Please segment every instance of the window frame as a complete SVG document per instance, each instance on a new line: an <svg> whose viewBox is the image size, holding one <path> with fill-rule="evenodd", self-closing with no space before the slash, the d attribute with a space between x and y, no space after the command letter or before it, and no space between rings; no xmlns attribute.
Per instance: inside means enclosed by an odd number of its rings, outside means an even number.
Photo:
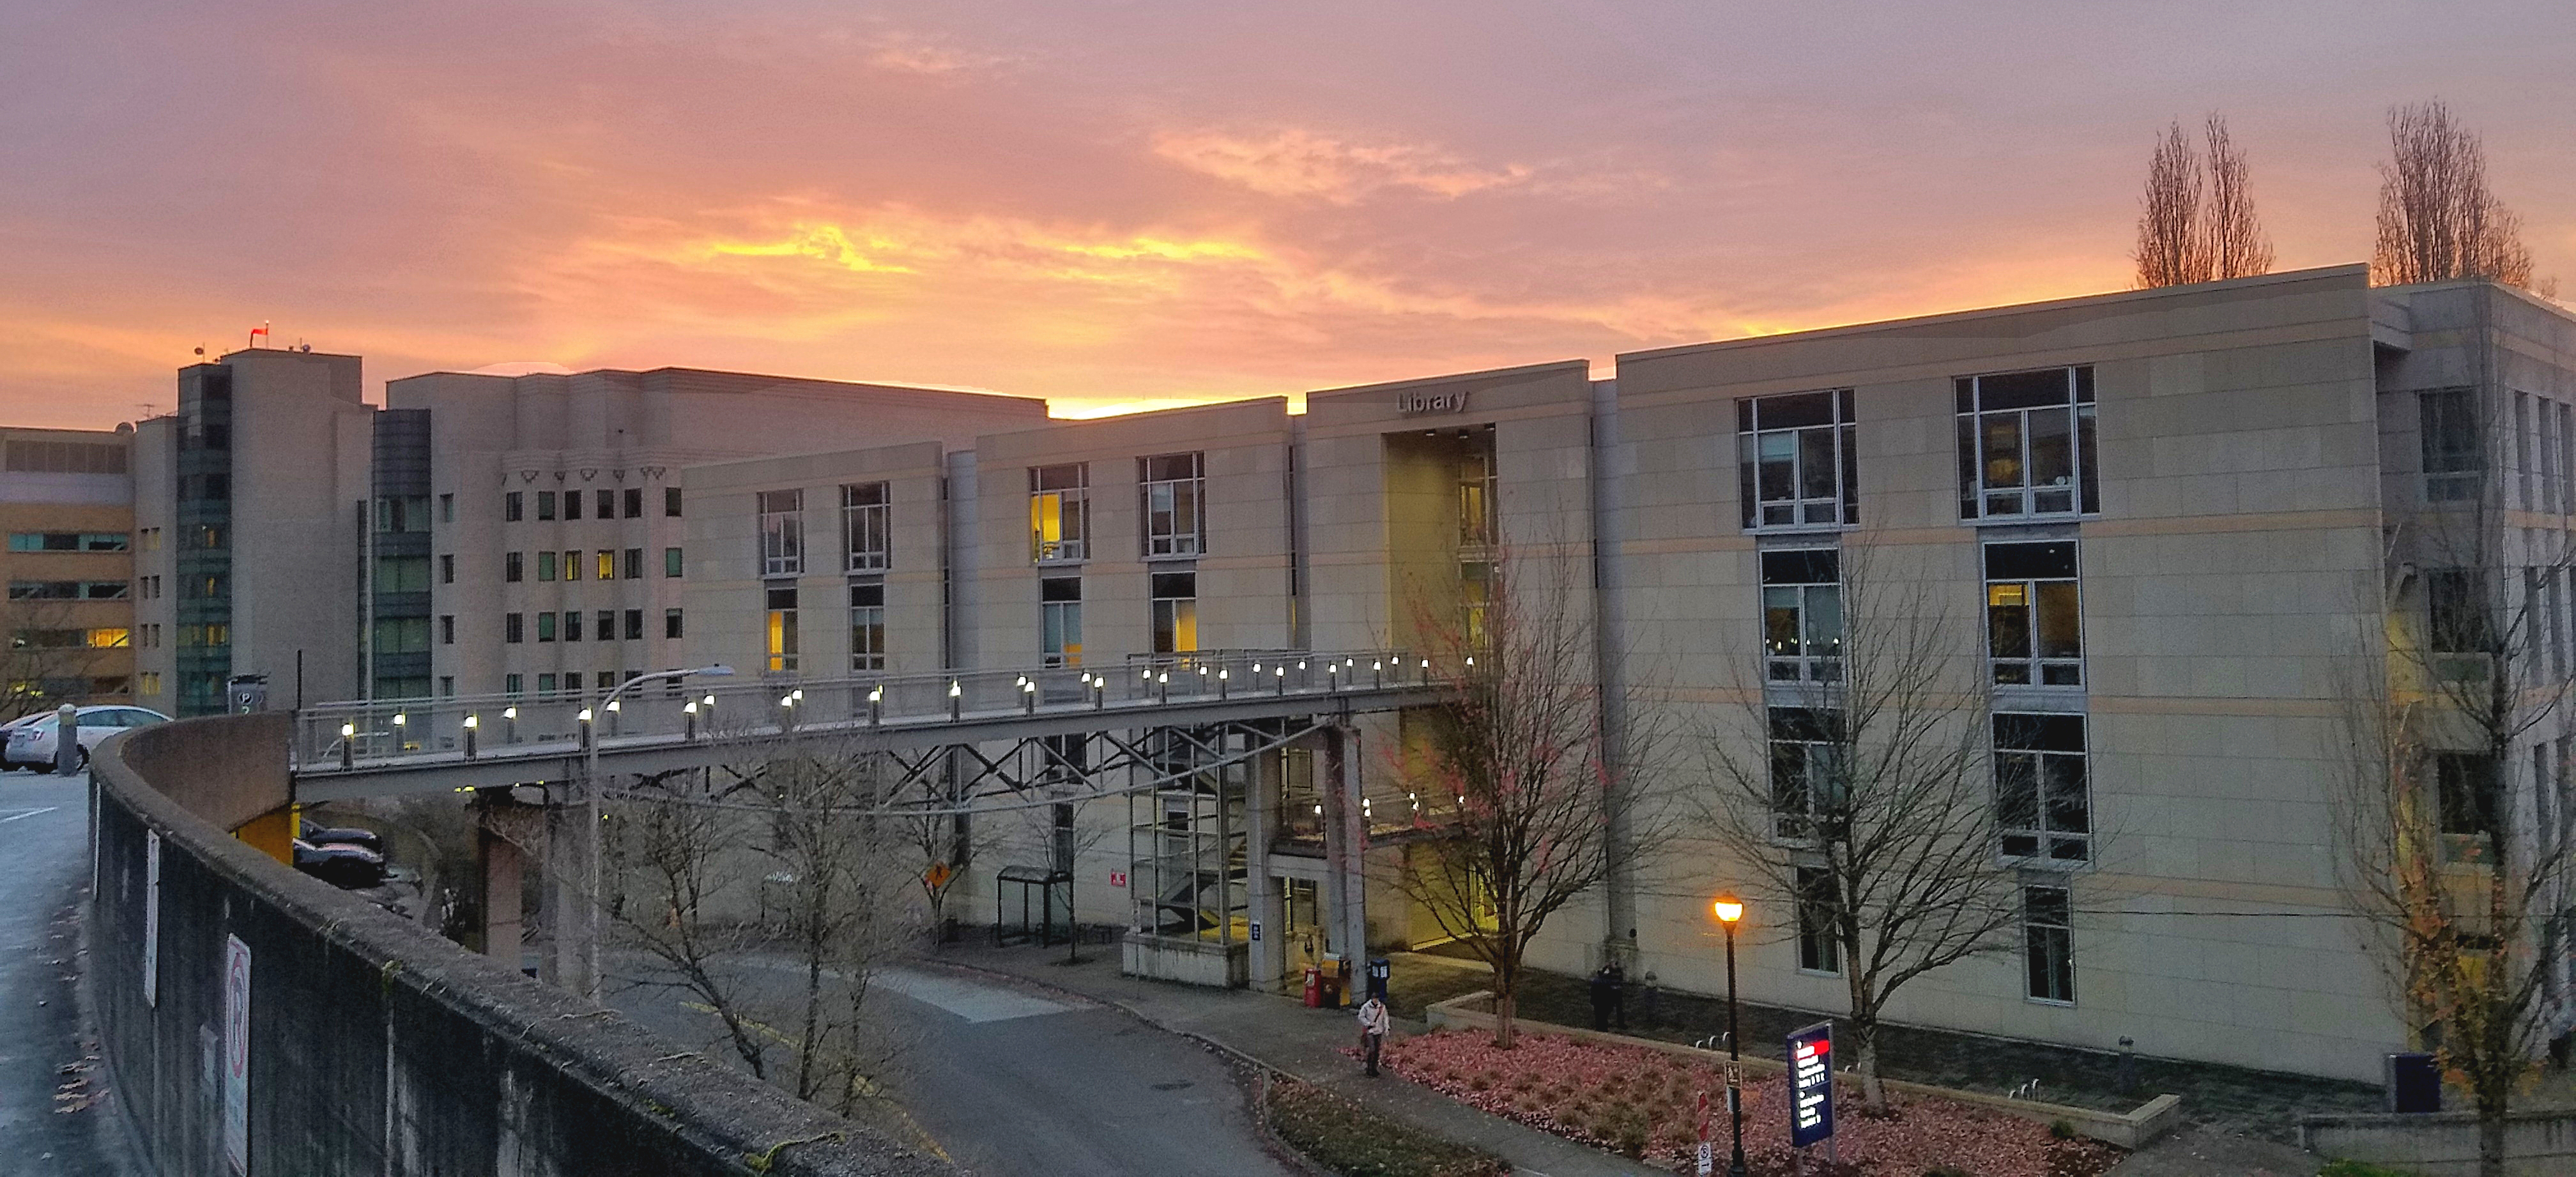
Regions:
<svg viewBox="0 0 2576 1177"><path fill-rule="evenodd" d="M1793 531L1857 526L1858 516L1855 390L1847 387L1740 398L1736 401L1739 522L1742 529L1757 532ZM1770 457L1764 451L1776 443L1786 448L1778 457L1787 462L1788 496L1768 496L1764 487ZM1809 494L1808 467L1817 456L1808 447L1821 441L1821 460L1830 473L1823 495ZM1811 409L1819 404L1824 410L1823 420L1810 420ZM1768 405L1776 423L1765 426L1763 406ZM1786 513L1774 520L1774 510Z"/></svg>
<svg viewBox="0 0 2576 1177"><path fill-rule="evenodd" d="M1198 595L1196 570L1149 573L1149 629L1154 652L1158 654L1191 654L1199 651Z"/></svg>
<svg viewBox="0 0 2576 1177"><path fill-rule="evenodd" d="M764 605L764 669L769 674L793 674L799 669L801 653L798 630L799 588L791 583L762 585Z"/></svg>
<svg viewBox="0 0 2576 1177"><path fill-rule="evenodd" d="M2078 364L1966 375L1953 377L1960 520L1973 522L2079 518L2100 513L2097 400L2094 364ZM2066 472L2062 482L2035 483L2034 415L2062 409L2066 411ZM2018 396L2007 388L1988 389L1988 383L2050 374L2063 373L2065 400L1989 405L1989 397L2010 401ZM2015 448L2012 464L2019 482L1989 486L1996 464L1986 445L1993 439L1992 425L2009 419L2014 424ZM2062 489L2068 500L2065 507L2044 507L2040 499ZM1994 510L1997 500L2010 495L2019 509Z"/></svg>
<svg viewBox="0 0 2576 1177"><path fill-rule="evenodd" d="M2078 539L1992 538L1980 544L1984 652L1989 686L2082 691L2087 682L2081 584L2082 551ZM2043 624L2055 614L2044 602L2057 595L2058 585L2073 596L2074 653L2070 656L2042 652ZM1999 549L2015 549L2007 557L2038 556L2023 549L2065 548L2064 575L2041 575L2038 564L1999 577L1997 570ZM2007 657L1998 651L2004 609L2020 609L2021 655ZM2006 595L2020 598L2006 604Z"/></svg>
<svg viewBox="0 0 2576 1177"><path fill-rule="evenodd" d="M755 499L758 527L760 575L764 577L798 576L804 572L804 534L802 515L803 488L756 492Z"/></svg>
<svg viewBox="0 0 2576 1177"><path fill-rule="evenodd" d="M850 638L849 669L855 673L883 673L888 667L885 583L879 580L853 581L848 587Z"/></svg>
<svg viewBox="0 0 2576 1177"><path fill-rule="evenodd" d="M1040 632L1042 665L1051 668L1076 667L1082 665L1083 651L1082 624L1083 585L1080 575L1040 577Z"/></svg>
<svg viewBox="0 0 2576 1177"><path fill-rule="evenodd" d="M1087 559L1090 528L1088 461L1028 467L1031 563L1041 565L1078 563ZM1049 538L1050 523L1054 538Z"/></svg>
<svg viewBox="0 0 2576 1177"><path fill-rule="evenodd" d="M842 540L845 572L882 573L891 567L891 483L880 480L866 483L841 484L842 520Z"/></svg>
<svg viewBox="0 0 2576 1177"><path fill-rule="evenodd" d="M1148 560L1197 557L1205 554L1206 507L1204 451L1192 451L1138 457L1137 462L1139 493L1139 527L1142 556Z"/></svg>
<svg viewBox="0 0 2576 1177"><path fill-rule="evenodd" d="M1845 754L1841 712L1835 708L1773 705L1765 708L1766 777L1770 789L1771 837L1779 845L1814 846L1820 839L1818 824L1848 787L1848 777L1834 763ZM1820 758L1817 749L1824 749L1830 754ZM1788 759L1794 748L1794 766Z"/></svg>
<svg viewBox="0 0 2576 1177"><path fill-rule="evenodd" d="M2024 963L2024 1000L2036 1003L2071 1008L2078 1004L2072 937L2072 888L2061 882L2025 883L2021 887ZM2053 893L2046 910L2033 900L2042 892Z"/></svg>
<svg viewBox="0 0 2576 1177"><path fill-rule="evenodd" d="M1843 630L1842 595L1838 547L1803 547L1764 550L1756 553L1758 601L1762 620L1762 655L1766 683L1828 683L1840 681ZM1820 602L1831 601L1831 635L1821 635L1815 622ZM1831 580L1813 580L1819 555L1830 565ZM1789 626L1788 640L1795 650L1783 653L1781 625L1785 619Z"/></svg>
<svg viewBox="0 0 2576 1177"><path fill-rule="evenodd" d="M2089 716L2077 713L1997 710L1992 716L1990 731L1999 860L2026 868L2064 871L2088 868L2093 863L2094 807L2091 791ZM2059 828L2059 816L2069 810L2053 788L2051 772L2065 773L2071 763L2078 791L2075 809L2082 828ZM2037 739L2053 738L2046 728L2072 726L2075 747L2047 746L2035 742L2007 744L2007 723L2027 727ZM2028 759L2027 804L2011 795L2024 790L2021 784L2007 777L2010 766ZM2015 817L2025 814L2033 820L2016 824ZM2028 849L2016 849L2017 841L2027 840ZM2078 852L2063 853L2068 846Z"/></svg>
<svg viewBox="0 0 2576 1177"><path fill-rule="evenodd" d="M1798 973L1812 976L1843 976L1841 945L1833 922L1838 905L1834 890L1834 873L1827 868L1801 865L1792 867L1795 896L1793 908Z"/></svg>
<svg viewBox="0 0 2576 1177"><path fill-rule="evenodd" d="M2475 387L2461 386L2416 391L2422 503L2474 502L2480 497L2489 464L2482 424L2484 410Z"/></svg>

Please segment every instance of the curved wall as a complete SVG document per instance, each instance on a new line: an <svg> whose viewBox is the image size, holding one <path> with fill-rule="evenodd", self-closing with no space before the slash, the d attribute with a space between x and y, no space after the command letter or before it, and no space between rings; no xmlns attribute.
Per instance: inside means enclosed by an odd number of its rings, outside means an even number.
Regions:
<svg viewBox="0 0 2576 1177"><path fill-rule="evenodd" d="M90 978L112 1090L160 1177L388 1175L694 1177L751 1173L936 1177L956 1172L639 1028L615 1013L512 972L368 903L301 875L232 837L207 817L237 825L260 798L286 795L284 716L214 716L132 731L103 745L93 759L94 886L87 911ZM249 995L243 1017L229 1015L243 978ZM149 865L158 835L157 917Z"/></svg>

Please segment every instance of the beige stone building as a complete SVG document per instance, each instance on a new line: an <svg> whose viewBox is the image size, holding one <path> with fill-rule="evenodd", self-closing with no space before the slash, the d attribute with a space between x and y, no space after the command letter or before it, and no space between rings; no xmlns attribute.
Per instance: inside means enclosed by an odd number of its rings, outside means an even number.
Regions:
<svg viewBox="0 0 2576 1177"><path fill-rule="evenodd" d="M8 537L0 554L0 576L7 580L7 694L0 711L11 715L53 708L62 704L152 703L136 680L133 485L129 462L134 433L130 426L111 431L0 429L0 527Z"/></svg>

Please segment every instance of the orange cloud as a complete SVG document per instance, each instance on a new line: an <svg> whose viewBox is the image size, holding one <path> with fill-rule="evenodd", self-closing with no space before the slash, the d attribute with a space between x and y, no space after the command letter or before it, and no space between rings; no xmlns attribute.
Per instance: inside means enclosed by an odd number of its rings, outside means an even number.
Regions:
<svg viewBox="0 0 2576 1177"><path fill-rule="evenodd" d="M1243 138L1217 133L1166 133L1154 139L1155 154L1188 169L1269 195L1320 198L1338 204L1351 204L1388 189L1403 189L1450 200L1480 190L1517 186L1531 179L1533 169L1516 163L1497 168L1477 167L1446 151L1424 146L1353 144L1292 127L1261 138Z"/></svg>

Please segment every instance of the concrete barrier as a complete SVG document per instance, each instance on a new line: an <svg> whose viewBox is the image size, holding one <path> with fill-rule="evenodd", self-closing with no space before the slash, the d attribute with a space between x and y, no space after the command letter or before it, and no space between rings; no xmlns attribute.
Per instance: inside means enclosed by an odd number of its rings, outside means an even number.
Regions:
<svg viewBox="0 0 2576 1177"><path fill-rule="evenodd" d="M86 910L89 974L112 1101L132 1123L158 1177L393 1175L695 1177L763 1173L812 1177L952 1177L957 1172L650 1033L609 1010L529 979L270 859L204 817L235 824L285 783L285 741L270 738L274 717L227 715L133 730L104 743L93 757L93 852L97 883Z"/></svg>
<svg viewBox="0 0 2576 1177"><path fill-rule="evenodd" d="M2129 1113L2118 1113L2000 1096L1883 1078L1882 1085L1891 1093L1944 1099L1976 1106L2043 1123L2065 1122L2078 1134L2131 1150L2142 1147L2179 1124L2180 1096L2161 1094ZM1721 1065L1728 1061L1725 1053L1656 1040L1516 1018L1520 1032L1555 1035L1613 1045L1647 1048L1705 1064ZM1495 1021L1494 1014L1477 1006L1491 1002L1491 991L1476 991L1426 1007L1426 1019L1433 1028L1471 1028L1491 1031ZM1784 1061L1748 1056L1739 1060L1747 1072L1775 1075L1785 1072Z"/></svg>
<svg viewBox="0 0 2576 1177"><path fill-rule="evenodd" d="M2464 1111L2423 1114L2338 1114L2303 1116L2300 1127L2301 1146L2322 1156L2394 1167L2421 1174L2469 1177L2477 1172L2478 1138L2476 1114ZM2513 1177L2576 1174L2576 1109L2556 1108L2510 1113L2506 1129L2507 1173Z"/></svg>

